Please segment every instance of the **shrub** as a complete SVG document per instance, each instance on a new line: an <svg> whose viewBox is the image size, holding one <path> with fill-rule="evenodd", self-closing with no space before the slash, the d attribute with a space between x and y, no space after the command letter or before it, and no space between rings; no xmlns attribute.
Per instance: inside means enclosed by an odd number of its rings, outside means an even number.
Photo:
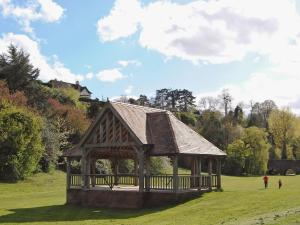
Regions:
<svg viewBox="0 0 300 225"><path fill-rule="evenodd" d="M285 175L295 175L296 174L294 170L292 169L288 169L285 173Z"/></svg>
<svg viewBox="0 0 300 225"><path fill-rule="evenodd" d="M32 174L36 169L43 152L42 139L41 137L42 121L39 116L37 116L25 109L12 107L8 107L1 110L0 115L0 180L15 181L23 178L28 175Z"/></svg>
<svg viewBox="0 0 300 225"><path fill-rule="evenodd" d="M150 166L150 173L156 175L156 174L160 174L165 173L169 168L170 170L171 165L170 163L170 159L166 157L151 157Z"/></svg>

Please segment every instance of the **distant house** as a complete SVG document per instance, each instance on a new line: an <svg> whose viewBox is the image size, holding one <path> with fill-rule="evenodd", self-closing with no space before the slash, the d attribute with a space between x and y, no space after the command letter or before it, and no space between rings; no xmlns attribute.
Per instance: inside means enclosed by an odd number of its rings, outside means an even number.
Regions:
<svg viewBox="0 0 300 225"><path fill-rule="evenodd" d="M88 90L89 89L85 86L81 86L77 80L75 84L59 81L55 79L56 80L50 80L48 83L50 87L57 88L74 88L74 89L79 91L80 93L80 99L90 99L91 97L92 92Z"/></svg>

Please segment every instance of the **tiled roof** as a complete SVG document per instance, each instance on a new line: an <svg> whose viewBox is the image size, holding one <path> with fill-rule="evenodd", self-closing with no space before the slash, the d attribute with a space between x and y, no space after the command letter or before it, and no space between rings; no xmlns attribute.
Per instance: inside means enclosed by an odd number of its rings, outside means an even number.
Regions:
<svg viewBox="0 0 300 225"><path fill-rule="evenodd" d="M175 117L171 112L164 110L117 102L108 102L110 108L111 106L114 110L123 120L142 144L151 144L154 146L151 152L152 155L167 155L176 153L183 154L209 155L220 156L224 156L227 154L218 148Z"/></svg>

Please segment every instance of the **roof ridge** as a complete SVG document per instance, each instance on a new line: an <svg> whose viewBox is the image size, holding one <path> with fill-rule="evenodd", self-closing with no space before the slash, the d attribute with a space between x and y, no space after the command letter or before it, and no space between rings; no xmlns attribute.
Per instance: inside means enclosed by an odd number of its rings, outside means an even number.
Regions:
<svg viewBox="0 0 300 225"><path fill-rule="evenodd" d="M172 127L172 123L170 119L170 113L166 113L167 117L167 121L170 127L173 140L174 140L174 144L176 149L176 153L180 153L179 151L179 147L177 142L176 137L173 126Z"/></svg>
<svg viewBox="0 0 300 225"><path fill-rule="evenodd" d="M158 108L154 108L146 106L137 105L129 103L120 102L116 101L112 101L111 103L114 104L118 104L127 106L135 108L146 109L153 110L151 111L163 112L167 112L167 110L160 109Z"/></svg>

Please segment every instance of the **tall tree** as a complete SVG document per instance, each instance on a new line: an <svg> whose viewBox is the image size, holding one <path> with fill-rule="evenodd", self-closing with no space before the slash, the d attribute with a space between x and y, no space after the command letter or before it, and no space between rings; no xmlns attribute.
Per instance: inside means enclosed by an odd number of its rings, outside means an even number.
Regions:
<svg viewBox="0 0 300 225"><path fill-rule="evenodd" d="M243 119L244 115L243 110L241 106L242 105L237 105L235 109L234 108L233 119L233 125L235 125L235 126L239 124L242 124L243 123Z"/></svg>
<svg viewBox="0 0 300 225"><path fill-rule="evenodd" d="M150 104L150 102L147 96L145 95L140 95L138 99L136 100L138 104L138 105L145 106L149 106Z"/></svg>
<svg viewBox="0 0 300 225"><path fill-rule="evenodd" d="M205 97L203 97L199 100L198 105L200 111L210 110L211 111L215 111L217 108L219 103L219 99L209 96Z"/></svg>
<svg viewBox="0 0 300 225"><path fill-rule="evenodd" d="M229 92L229 90L227 89L223 89L221 95L220 93L219 98L221 103L224 108L225 117L226 116L227 116L229 110L230 110L232 99L233 101L233 98Z"/></svg>
<svg viewBox="0 0 300 225"><path fill-rule="evenodd" d="M268 129L268 119L272 111L277 109L277 106L273 100L266 100L260 104L260 112L262 116L264 125L264 127Z"/></svg>
<svg viewBox="0 0 300 225"><path fill-rule="evenodd" d="M267 161L268 163L270 145L267 139L267 133L263 129L255 127L245 128L243 136L241 138L228 145L227 154L228 156L225 168L227 173L235 175L239 175L242 173L257 175L264 174L267 170Z"/></svg>
<svg viewBox="0 0 300 225"><path fill-rule="evenodd" d="M222 118L222 114L218 111L212 111L206 110L201 113L200 118L198 122L198 130L201 135L211 142L217 146L222 149L224 149L224 139L222 121L221 123Z"/></svg>
<svg viewBox="0 0 300 225"><path fill-rule="evenodd" d="M167 103L168 108L173 111L176 111L177 108L180 95L180 91L177 89L173 90L169 89L169 90L166 97Z"/></svg>
<svg viewBox="0 0 300 225"><path fill-rule="evenodd" d="M0 79L4 79L7 83L10 90L14 91L19 90L25 90L28 85L31 81L36 80L39 75L39 69L35 68L30 62L29 58L29 54L26 54L22 49L18 49L15 45L10 45L8 48L8 52L0 55Z"/></svg>
<svg viewBox="0 0 300 225"><path fill-rule="evenodd" d="M183 89L178 91L179 97L178 95L179 101L179 107L180 111L186 112L190 109L195 106L195 98L192 93L192 92L186 89Z"/></svg>
<svg viewBox="0 0 300 225"><path fill-rule="evenodd" d="M167 103L167 97L170 90L170 89L163 88L165 89L156 90L155 103L155 107L161 108L162 109L166 109L168 104Z"/></svg>
<svg viewBox="0 0 300 225"><path fill-rule="evenodd" d="M273 110L270 115L268 121L269 127L269 131L272 135L273 136L276 147L281 150L281 157L282 159L286 159L291 157L291 153L289 152L291 149L291 145L290 145L295 133L295 129L296 117L291 113L290 109L286 108L279 110Z"/></svg>

